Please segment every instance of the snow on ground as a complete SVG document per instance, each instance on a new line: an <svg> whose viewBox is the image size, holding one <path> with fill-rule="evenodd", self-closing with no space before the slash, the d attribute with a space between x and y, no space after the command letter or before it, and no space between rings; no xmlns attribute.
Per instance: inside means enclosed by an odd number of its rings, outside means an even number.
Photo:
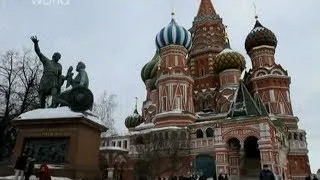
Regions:
<svg viewBox="0 0 320 180"><path fill-rule="evenodd" d="M64 177L51 177L51 180L72 180L72 179ZM13 180L14 179L14 175L10 176L2 177L0 177L0 180ZM40 179L35 176L31 176L30 179L31 180L37 180ZM20 178L19 176L18 180Z"/></svg>
<svg viewBox="0 0 320 180"><path fill-rule="evenodd" d="M48 168L51 169L62 169L65 167L62 165L57 165L47 164ZM34 167L38 169L40 169L40 168L42 164L35 164Z"/></svg>

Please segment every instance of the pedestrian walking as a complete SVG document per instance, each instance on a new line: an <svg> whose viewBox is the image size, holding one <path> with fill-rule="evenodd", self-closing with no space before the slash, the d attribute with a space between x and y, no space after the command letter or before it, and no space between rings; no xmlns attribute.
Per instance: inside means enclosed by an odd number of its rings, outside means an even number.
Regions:
<svg viewBox="0 0 320 180"><path fill-rule="evenodd" d="M14 169L15 171L14 180L18 180L18 179L20 175L20 180L23 180L24 176L24 173L27 161L27 157L25 152L22 152L22 153L18 158L15 164Z"/></svg>
<svg viewBox="0 0 320 180"><path fill-rule="evenodd" d="M34 174L33 170L34 171L35 158L34 160L33 155L32 155L27 159L27 163L26 167L24 175L25 173L25 180L29 180L30 176Z"/></svg>
<svg viewBox="0 0 320 180"><path fill-rule="evenodd" d="M224 177L224 176L221 172L218 177L218 180L225 180Z"/></svg>
<svg viewBox="0 0 320 180"><path fill-rule="evenodd" d="M50 170L47 164L48 163L43 163L40 168L39 176L39 180L51 180Z"/></svg>

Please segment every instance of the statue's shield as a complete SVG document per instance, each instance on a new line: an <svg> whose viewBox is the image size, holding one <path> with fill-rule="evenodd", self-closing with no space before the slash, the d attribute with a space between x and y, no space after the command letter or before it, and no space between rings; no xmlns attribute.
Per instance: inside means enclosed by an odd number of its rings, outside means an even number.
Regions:
<svg viewBox="0 0 320 180"><path fill-rule="evenodd" d="M80 111L84 111L88 110L92 108L94 98L92 92L87 88L82 86L78 86L71 89L69 98L69 105L72 110L80 112Z"/></svg>

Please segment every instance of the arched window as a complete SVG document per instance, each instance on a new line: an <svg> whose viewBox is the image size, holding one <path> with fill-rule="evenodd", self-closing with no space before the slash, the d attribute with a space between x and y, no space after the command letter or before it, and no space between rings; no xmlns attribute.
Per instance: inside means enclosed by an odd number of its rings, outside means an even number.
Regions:
<svg viewBox="0 0 320 180"><path fill-rule="evenodd" d="M180 110L181 108L182 110L181 104L181 100L182 100L181 96L177 96L175 100L176 100L176 109Z"/></svg>
<svg viewBox="0 0 320 180"><path fill-rule="evenodd" d="M296 133L294 133L294 140L298 140L298 134Z"/></svg>
<svg viewBox="0 0 320 180"><path fill-rule="evenodd" d="M162 110L163 112L167 111L167 97L165 96L163 97L162 98Z"/></svg>
<svg viewBox="0 0 320 180"><path fill-rule="evenodd" d="M170 139L173 139L174 140L178 138L178 133L176 131L172 131L174 132L171 132Z"/></svg>
<svg viewBox="0 0 320 180"><path fill-rule="evenodd" d="M299 137L300 135L299 140L302 141L304 140L303 134L301 133L300 132Z"/></svg>
<svg viewBox="0 0 320 180"><path fill-rule="evenodd" d="M206 137L213 137L214 136L214 132L212 128L207 128L206 131Z"/></svg>
<svg viewBox="0 0 320 180"><path fill-rule="evenodd" d="M205 99L203 98L204 97L200 95L198 98L198 107L199 109L197 110L202 111L205 107L204 108L205 101L204 103Z"/></svg>
<svg viewBox="0 0 320 180"><path fill-rule="evenodd" d="M183 131L181 131L180 134L181 139L183 140L187 138L187 136L185 132Z"/></svg>
<svg viewBox="0 0 320 180"><path fill-rule="evenodd" d="M206 97L207 103L207 107L205 108L212 108L213 99L211 95L207 95Z"/></svg>
<svg viewBox="0 0 320 180"><path fill-rule="evenodd" d="M240 141L239 140L235 138L232 138L228 140L228 144L229 148L233 150L237 150L240 149L241 145L240 146Z"/></svg>
<svg viewBox="0 0 320 180"><path fill-rule="evenodd" d="M260 72L256 75L259 76L263 76L267 74L264 72Z"/></svg>
<svg viewBox="0 0 320 180"><path fill-rule="evenodd" d="M201 129L198 129L196 132L196 137L199 138L203 138L203 133Z"/></svg>
<svg viewBox="0 0 320 180"><path fill-rule="evenodd" d="M169 135L168 132L165 132L164 135L164 139L167 140L169 139Z"/></svg>

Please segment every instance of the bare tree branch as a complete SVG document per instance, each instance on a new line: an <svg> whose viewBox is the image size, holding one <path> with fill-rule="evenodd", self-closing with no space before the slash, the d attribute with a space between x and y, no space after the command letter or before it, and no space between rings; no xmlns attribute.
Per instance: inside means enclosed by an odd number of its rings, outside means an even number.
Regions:
<svg viewBox="0 0 320 180"><path fill-rule="evenodd" d="M40 64L36 60L36 56L32 55L30 50L28 51L24 51L21 56L19 52L13 50L9 50L1 54L0 59L0 101L1 103L0 108L0 112L3 112L3 121L0 122L0 158L9 154L10 154L11 150L9 149L15 141L12 136L14 129L11 127L10 120L15 117L22 113L33 109L38 107L37 105L39 101L38 98L38 86L40 79L41 72L41 68Z"/></svg>
<svg viewBox="0 0 320 180"><path fill-rule="evenodd" d="M116 134L117 133L114 127L114 122L113 113L117 105L115 102L116 95L114 94L107 95L109 94L105 91L103 93L93 105L93 113L99 117L104 123L107 128L108 126L108 132L112 134Z"/></svg>
<svg viewBox="0 0 320 180"><path fill-rule="evenodd" d="M133 143L135 144L136 152L134 170L136 175L149 178L150 179L155 179L156 177L160 177L165 174L173 177L177 171L181 169L183 160L188 154L190 149L189 144L189 137L187 137L186 129L166 129L168 130L156 131L152 131L146 134L138 135Z"/></svg>

